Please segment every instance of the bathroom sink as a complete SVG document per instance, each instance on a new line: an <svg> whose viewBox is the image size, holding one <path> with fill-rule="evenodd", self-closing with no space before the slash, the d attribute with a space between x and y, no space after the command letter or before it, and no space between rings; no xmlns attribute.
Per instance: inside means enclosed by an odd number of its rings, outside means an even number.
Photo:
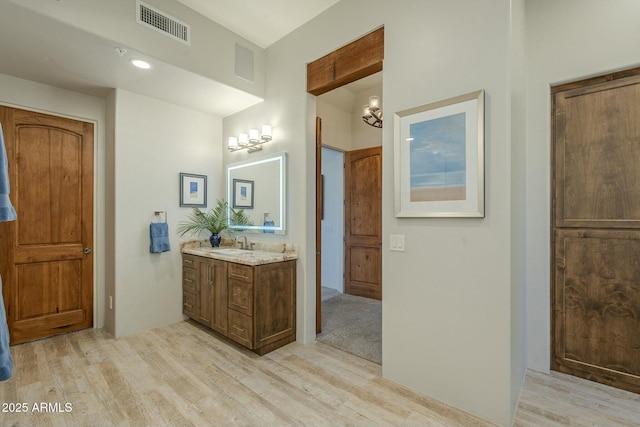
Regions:
<svg viewBox="0 0 640 427"><path fill-rule="evenodd" d="M211 248L207 250L210 250L211 252L215 252L226 255L239 255L248 253L250 251L240 249L232 248Z"/></svg>

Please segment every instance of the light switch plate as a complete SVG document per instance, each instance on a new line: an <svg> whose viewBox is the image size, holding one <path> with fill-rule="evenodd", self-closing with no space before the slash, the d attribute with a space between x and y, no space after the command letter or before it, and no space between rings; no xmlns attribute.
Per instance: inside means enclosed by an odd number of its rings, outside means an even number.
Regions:
<svg viewBox="0 0 640 427"><path fill-rule="evenodd" d="M390 250L393 251L405 251L405 236L403 235L390 235Z"/></svg>

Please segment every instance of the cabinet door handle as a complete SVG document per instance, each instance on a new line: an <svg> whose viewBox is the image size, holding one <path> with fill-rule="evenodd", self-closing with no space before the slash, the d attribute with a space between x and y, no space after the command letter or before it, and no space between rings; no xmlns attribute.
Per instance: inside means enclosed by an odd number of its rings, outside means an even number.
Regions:
<svg viewBox="0 0 640 427"><path fill-rule="evenodd" d="M186 282L191 283L194 282L190 279L184 278L183 281Z"/></svg>
<svg viewBox="0 0 640 427"><path fill-rule="evenodd" d="M193 264L193 260L189 259L184 259L183 261L184 263Z"/></svg>

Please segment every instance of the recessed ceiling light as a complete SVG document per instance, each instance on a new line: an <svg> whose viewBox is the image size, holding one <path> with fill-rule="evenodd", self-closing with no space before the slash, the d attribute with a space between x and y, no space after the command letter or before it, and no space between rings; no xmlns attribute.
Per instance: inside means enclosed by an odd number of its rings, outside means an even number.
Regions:
<svg viewBox="0 0 640 427"><path fill-rule="evenodd" d="M137 59L134 59L130 60L130 61L133 66L143 69L147 69L151 68L151 66L148 62L141 60Z"/></svg>

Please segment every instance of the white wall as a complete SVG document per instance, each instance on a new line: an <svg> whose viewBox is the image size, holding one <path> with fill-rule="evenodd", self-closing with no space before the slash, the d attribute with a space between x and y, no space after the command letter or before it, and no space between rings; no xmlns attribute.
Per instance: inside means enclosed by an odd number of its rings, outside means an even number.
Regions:
<svg viewBox="0 0 640 427"><path fill-rule="evenodd" d="M120 336L182 320L182 303L180 239L176 233L176 224L185 218L191 208L179 208L179 172L208 175L208 208L212 207L216 199L223 196L221 185L223 178L221 154L222 119L217 117L169 104L118 89L115 95L115 144L112 148L115 161L115 206L110 207L115 213L114 247L115 335ZM149 223L155 220L154 211L166 211L168 215L171 251L154 255L149 252Z"/></svg>
<svg viewBox="0 0 640 427"><path fill-rule="evenodd" d="M526 98L527 120L527 207L528 211L526 260L527 270L527 331L529 368L545 371L550 368L550 273L549 269L550 253L550 85L576 80L615 70L638 66L640 62L640 51L637 44L640 39L640 2L633 0L611 0L604 2L600 0L527 0L526 5L527 43L527 65L528 69Z"/></svg>
<svg viewBox="0 0 640 427"><path fill-rule="evenodd" d="M511 95L511 127L508 137L511 141L511 248L511 387L512 409L517 407L527 368L526 339L525 333L526 325L526 303L525 299L526 277L526 226L527 222L526 189L526 86L525 11L525 0L511 0L512 18L509 44L510 52L509 76Z"/></svg>
<svg viewBox="0 0 640 427"><path fill-rule="evenodd" d="M510 202L509 198L511 175L508 73L509 1L432 1L428 2L408 1L394 13L388 11L385 23L384 109L387 117L393 112L481 89L485 89L485 219L396 219L394 213L393 155L383 155L383 227L385 231L384 247L388 247L387 234L406 235L406 252L385 252L383 258L383 373L389 378L501 425L510 425L512 412L511 359ZM393 153L393 128L384 127L383 153Z"/></svg>
<svg viewBox="0 0 640 427"><path fill-rule="evenodd" d="M289 191L298 197L288 206L292 222L288 238L301 246L298 271L298 340L309 343L315 336L315 275L314 226L314 178L315 98L306 93L306 64L384 24L385 44L383 109L387 118L397 111L481 89L486 90L486 219L396 219L393 210L393 155L393 126L383 127L383 247L388 248L388 234L405 234L407 252L383 252L383 372L385 377L502 425L510 425L515 391L511 383L512 330L511 291L510 117L511 100L508 84L510 13L508 1L483 0L445 1L406 0L399 2L344 0L267 49L267 78L265 102L224 120L225 137L260 123L271 116L283 134L277 141L278 149L288 151L292 167Z"/></svg>
<svg viewBox="0 0 640 427"><path fill-rule="evenodd" d="M352 146L352 137L351 132L352 120L350 112L346 111L342 108L339 108L323 100L322 95L317 98L317 114L322 120L322 142L323 146L329 147L344 151L350 151Z"/></svg>
<svg viewBox="0 0 640 427"><path fill-rule="evenodd" d="M94 171L95 175L94 186L94 289L95 294L94 311L94 326L99 328L105 326L105 242L105 200L104 196L105 188L105 165L104 160L106 132L105 119L105 100L9 76L0 74L0 104L7 106L85 121L94 123L95 140L94 153Z"/></svg>
<svg viewBox="0 0 640 427"><path fill-rule="evenodd" d="M344 292L344 173L344 153L333 149L322 147L322 173L324 177L324 217L322 221L322 277L322 286L335 289L342 293Z"/></svg>

